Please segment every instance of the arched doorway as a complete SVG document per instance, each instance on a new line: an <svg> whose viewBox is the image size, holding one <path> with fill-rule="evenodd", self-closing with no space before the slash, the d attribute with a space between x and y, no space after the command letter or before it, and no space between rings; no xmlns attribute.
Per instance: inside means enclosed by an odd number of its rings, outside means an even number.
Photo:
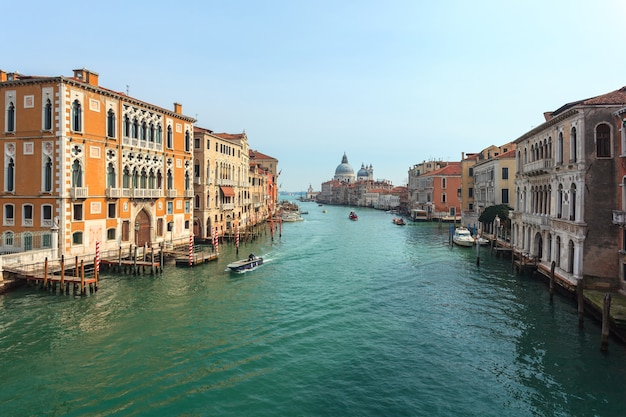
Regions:
<svg viewBox="0 0 626 417"><path fill-rule="evenodd" d="M137 215L135 219L135 232L136 242L135 242L137 246L143 246L147 243L151 243L150 228L150 218L146 210L141 210Z"/></svg>
<svg viewBox="0 0 626 417"><path fill-rule="evenodd" d="M535 255L537 259L541 260L543 256L542 251L543 253L543 241L540 233L536 233L535 238L535 251L534 255Z"/></svg>
<svg viewBox="0 0 626 417"><path fill-rule="evenodd" d="M196 218L194 218L193 233L195 237L204 237L202 234L202 224L200 219Z"/></svg>

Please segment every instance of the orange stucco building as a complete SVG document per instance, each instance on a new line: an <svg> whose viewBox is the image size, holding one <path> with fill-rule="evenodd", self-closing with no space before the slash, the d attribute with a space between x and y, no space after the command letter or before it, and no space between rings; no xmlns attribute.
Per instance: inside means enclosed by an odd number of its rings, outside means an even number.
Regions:
<svg viewBox="0 0 626 417"><path fill-rule="evenodd" d="M100 86L97 73L84 69L77 69L71 77L57 76L53 77L31 76L0 71L0 123L2 142L1 148L3 168L0 172L2 219L0 251L4 253L30 249L34 246L48 248L58 245L59 254L74 255L94 253L96 241L100 242L101 250L115 250L121 247L187 242L192 231L193 167L193 118L182 115L182 106L176 103L171 111Z"/></svg>

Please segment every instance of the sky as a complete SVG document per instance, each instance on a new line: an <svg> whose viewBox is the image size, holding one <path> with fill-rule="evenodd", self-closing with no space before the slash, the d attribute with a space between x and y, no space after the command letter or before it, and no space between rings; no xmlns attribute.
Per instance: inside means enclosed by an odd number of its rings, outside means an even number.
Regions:
<svg viewBox="0 0 626 417"><path fill-rule="evenodd" d="M182 103L184 115L197 118L196 125L216 132L247 133L250 148L278 159L280 191L320 190L322 183L331 179L345 152L356 174L362 164L373 166L375 179L391 180L394 185L406 185L410 167L427 160L460 161L463 153L477 152L489 146L506 144L544 122L543 113L574 101L604 94L626 86L626 55L624 51L626 4L623 0L492 0L485 1L449 0L284 0L116 1L59 5L51 1L32 0L28 5L5 10L3 22L4 43L0 53L0 70L45 76L72 76L73 70L84 67L99 74L99 85L173 111L173 103Z"/></svg>

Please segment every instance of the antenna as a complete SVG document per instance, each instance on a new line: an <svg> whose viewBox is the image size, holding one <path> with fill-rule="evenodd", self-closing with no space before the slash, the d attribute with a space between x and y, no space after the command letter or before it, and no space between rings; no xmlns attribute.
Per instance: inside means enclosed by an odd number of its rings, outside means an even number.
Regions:
<svg viewBox="0 0 626 417"><path fill-rule="evenodd" d="M129 85L126 85L126 95L129 95Z"/></svg>

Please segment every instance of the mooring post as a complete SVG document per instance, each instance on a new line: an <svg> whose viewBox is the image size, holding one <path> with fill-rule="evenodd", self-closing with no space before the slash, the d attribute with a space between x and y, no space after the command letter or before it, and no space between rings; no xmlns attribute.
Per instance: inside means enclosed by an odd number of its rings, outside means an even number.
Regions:
<svg viewBox="0 0 626 417"><path fill-rule="evenodd" d="M583 319L584 315L584 301L583 286L583 282L582 278L578 280L576 288L577 295L578 315L578 324L580 329L582 329L584 325Z"/></svg>
<svg viewBox="0 0 626 417"><path fill-rule="evenodd" d="M122 249L121 244L118 250L118 273L121 273L122 271Z"/></svg>
<svg viewBox="0 0 626 417"><path fill-rule="evenodd" d="M154 251L154 247L152 244L150 248L151 250L151 257L150 255L151 263L151 272L150 270L151 275L153 275L155 271L155 264Z"/></svg>
<svg viewBox="0 0 626 417"><path fill-rule="evenodd" d="M86 294L85 289L85 284L84 265L84 260L81 260L81 295L85 295Z"/></svg>
<svg viewBox="0 0 626 417"><path fill-rule="evenodd" d="M44 269L44 288L47 288L48 280L48 259L46 256L45 260Z"/></svg>
<svg viewBox="0 0 626 417"><path fill-rule="evenodd" d="M477 254L476 263L477 266L480 266L480 244L476 239L476 250Z"/></svg>
<svg viewBox="0 0 626 417"><path fill-rule="evenodd" d="M162 241L160 244L160 262L159 267L161 273L163 269L164 255L164 245Z"/></svg>
<svg viewBox="0 0 626 417"><path fill-rule="evenodd" d="M79 265L78 256L75 256L75 266L74 277L79 277Z"/></svg>
<svg viewBox="0 0 626 417"><path fill-rule="evenodd" d="M134 253L133 270L133 274L136 275L137 275L138 272L137 263L138 248L136 245L134 248Z"/></svg>
<svg viewBox="0 0 626 417"><path fill-rule="evenodd" d="M97 291L99 276L99 266L97 262L97 258L98 257L94 258L94 276L95 280L94 285L94 291Z"/></svg>
<svg viewBox="0 0 626 417"><path fill-rule="evenodd" d="M553 299L554 284L555 274L555 265L556 265L555 261L551 262L550 278L549 285L549 290L550 300L552 303Z"/></svg>
<svg viewBox="0 0 626 417"><path fill-rule="evenodd" d="M603 303L602 320L601 343L601 351L608 351L608 341L610 330L610 313L611 297L610 293L606 293L604 297Z"/></svg>
<svg viewBox="0 0 626 417"><path fill-rule="evenodd" d="M61 293L63 293L64 289L64 279L65 271L64 258L64 254L63 256L62 254L60 263L61 271L61 279L60 283L61 287Z"/></svg>

